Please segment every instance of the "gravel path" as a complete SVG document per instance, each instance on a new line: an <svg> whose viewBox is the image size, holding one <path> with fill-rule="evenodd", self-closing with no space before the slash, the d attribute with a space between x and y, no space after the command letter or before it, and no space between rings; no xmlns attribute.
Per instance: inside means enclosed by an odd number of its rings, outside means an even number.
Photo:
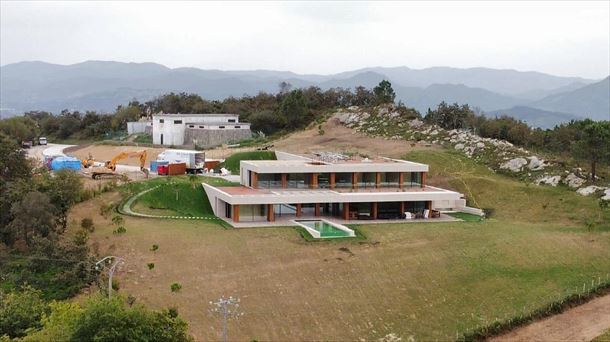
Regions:
<svg viewBox="0 0 610 342"><path fill-rule="evenodd" d="M610 293L604 296L596 298L582 305L569 309L562 313L533 323L500 336L491 339L488 341L496 342L519 341L590 341L603 334L606 330L610 329Z"/></svg>

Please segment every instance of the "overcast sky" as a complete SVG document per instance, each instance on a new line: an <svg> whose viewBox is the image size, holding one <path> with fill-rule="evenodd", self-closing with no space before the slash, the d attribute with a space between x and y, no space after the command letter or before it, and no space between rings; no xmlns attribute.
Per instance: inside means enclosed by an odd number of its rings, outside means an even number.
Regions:
<svg viewBox="0 0 610 342"><path fill-rule="evenodd" d="M435 66L508 68L526 71L533 70L557 75L602 78L610 74L610 1L584 2L527 2L523 1L501 2L334 2L236 2L226 3L194 2L83 2L42 2L2 1L0 27L0 65L27 60L38 60L62 64L70 64L90 60L110 60L130 62L156 62L171 67L189 66L227 70L260 69L286 70L302 73L332 73L370 66L404 66L419 68Z"/></svg>

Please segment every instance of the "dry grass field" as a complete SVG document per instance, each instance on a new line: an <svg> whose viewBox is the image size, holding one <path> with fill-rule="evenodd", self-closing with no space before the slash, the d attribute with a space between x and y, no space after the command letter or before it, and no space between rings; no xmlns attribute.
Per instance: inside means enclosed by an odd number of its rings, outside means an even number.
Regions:
<svg viewBox="0 0 610 342"><path fill-rule="evenodd" d="M83 217L94 217L96 229L92 236L92 243L101 255L110 254L124 256L126 264L117 274L122 295L134 295L138 302L157 307L175 307L189 322L191 331L198 341L220 339L221 319L208 313L209 301L230 295L239 297L244 315L229 325L230 340L374 340L392 334L406 340L451 340L460 332L513 314L531 310L610 273L610 233L608 212L601 212L594 199L582 197L566 189L528 185L492 172L450 152L424 151L411 153L408 158L432 164L432 182L441 183L463 192L481 207L494 209L491 218L481 222L362 225L358 227L368 239L360 242L305 242L293 228L226 229L209 221L160 220L125 217L126 234L113 236L110 219L99 216L99 206L105 201L116 200L117 194L108 194L76 206L70 215L74 226ZM181 283L182 289L175 294L169 290L173 282ZM584 224L587 219L594 223L589 231ZM153 244L159 245L157 252L150 251ZM154 269L148 270L147 263L155 263Z"/></svg>

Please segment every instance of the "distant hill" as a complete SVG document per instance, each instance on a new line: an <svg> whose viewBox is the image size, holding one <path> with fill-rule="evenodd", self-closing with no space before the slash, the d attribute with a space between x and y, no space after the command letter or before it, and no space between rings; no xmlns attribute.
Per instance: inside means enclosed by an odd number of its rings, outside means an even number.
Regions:
<svg viewBox="0 0 610 342"><path fill-rule="evenodd" d="M530 105L537 108L553 111L573 113L581 117L588 117L597 120L610 120L610 76L601 81L588 85L578 89L548 96L540 100L531 103Z"/></svg>
<svg viewBox="0 0 610 342"><path fill-rule="evenodd" d="M592 117L600 118L604 108L608 108L608 97L603 98L594 80L571 77L560 77L534 72L524 72L483 68L462 69L441 67L417 70L405 67L387 68L369 68L328 75L302 75L287 71L260 70L240 71L205 70L196 68L170 68L154 63L130 63L99 61L89 61L71 65L60 65L41 62L21 62L0 67L0 114L4 117L30 110L43 110L58 112L63 109L82 110L112 111L119 105L134 99L145 101L169 92L185 92L196 93L207 99L218 100L231 96L254 95L261 91L276 93L279 83L285 81L296 87L318 86L323 89L335 87L354 88L361 85L371 89L385 78L391 81L399 100L423 113L429 108L434 108L440 101L465 103L489 112L504 108L523 106L579 115L590 112ZM560 121L566 117L559 114ZM598 95L586 96L591 92Z"/></svg>
<svg viewBox="0 0 610 342"><path fill-rule="evenodd" d="M485 112L485 115L489 117L499 117L505 115L510 116L519 120L526 122L529 126L543 128L543 129L552 128L561 123L581 119L583 118L572 114L548 111L524 106L516 106L507 109Z"/></svg>

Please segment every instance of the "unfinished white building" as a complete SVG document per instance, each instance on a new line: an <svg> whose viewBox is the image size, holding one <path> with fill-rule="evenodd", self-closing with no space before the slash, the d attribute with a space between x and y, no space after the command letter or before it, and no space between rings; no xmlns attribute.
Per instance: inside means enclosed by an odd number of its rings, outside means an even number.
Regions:
<svg viewBox="0 0 610 342"><path fill-rule="evenodd" d="M209 147L235 142L252 137L249 123L239 122L239 114L160 114L158 115L153 115L152 126L153 124L153 143L160 145L173 145L177 146L184 145L196 145L202 147Z"/></svg>

